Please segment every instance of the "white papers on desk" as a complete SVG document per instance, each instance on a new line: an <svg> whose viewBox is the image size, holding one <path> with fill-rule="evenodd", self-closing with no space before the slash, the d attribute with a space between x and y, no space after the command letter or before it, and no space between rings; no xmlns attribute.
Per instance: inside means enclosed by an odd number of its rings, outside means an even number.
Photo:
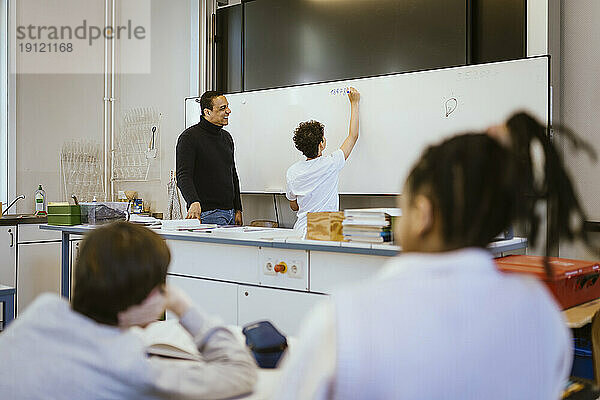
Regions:
<svg viewBox="0 0 600 400"><path fill-rule="evenodd" d="M130 222L147 226L154 225L159 225L161 224L161 220L159 220L153 217L149 216L144 216L136 214L130 214L129 222Z"/></svg>
<svg viewBox="0 0 600 400"><path fill-rule="evenodd" d="M177 220L162 220L162 230L176 230L183 229L187 230L198 229L206 229L215 228L218 226L215 224L203 224L197 219L181 219Z"/></svg>

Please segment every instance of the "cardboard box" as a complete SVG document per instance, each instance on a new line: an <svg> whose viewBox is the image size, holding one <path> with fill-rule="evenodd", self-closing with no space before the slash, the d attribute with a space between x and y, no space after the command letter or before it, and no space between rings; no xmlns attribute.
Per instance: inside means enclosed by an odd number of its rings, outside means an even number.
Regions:
<svg viewBox="0 0 600 400"><path fill-rule="evenodd" d="M307 230L306 239L330 241L344 241L342 229L342 223L344 219L344 212L319 212L315 213L307 213Z"/></svg>
<svg viewBox="0 0 600 400"><path fill-rule="evenodd" d="M499 269L505 272L531 274L541 279L554 295L557 301L564 309L588 302L600 297L600 264L596 261L588 261L549 257L549 263L552 268L554 276L549 278L545 272L543 264L543 256L528 256L518 255L496 259Z"/></svg>

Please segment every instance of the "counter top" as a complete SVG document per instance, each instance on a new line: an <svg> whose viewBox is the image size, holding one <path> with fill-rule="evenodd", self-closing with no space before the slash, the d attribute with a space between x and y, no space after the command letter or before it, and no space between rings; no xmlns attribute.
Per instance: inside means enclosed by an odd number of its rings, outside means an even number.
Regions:
<svg viewBox="0 0 600 400"><path fill-rule="evenodd" d="M0 219L0 226L8 226L24 224L47 224L47 216L37 216L30 214L4 214Z"/></svg>
<svg viewBox="0 0 600 400"><path fill-rule="evenodd" d="M153 229L164 238L168 240L177 240L230 245L265 247L300 250L332 252L384 256L395 256L401 251L401 247L388 244L379 244L344 242L308 240L298 237L296 231L290 229L270 228L237 227L235 228L219 228L208 231L174 231L158 229ZM527 247L527 239L523 238L508 239L491 243L488 247L492 253L497 254L514 250L522 249ZM82 235L96 227L88 225L68 226L57 226L41 225L40 229L59 231L66 233Z"/></svg>

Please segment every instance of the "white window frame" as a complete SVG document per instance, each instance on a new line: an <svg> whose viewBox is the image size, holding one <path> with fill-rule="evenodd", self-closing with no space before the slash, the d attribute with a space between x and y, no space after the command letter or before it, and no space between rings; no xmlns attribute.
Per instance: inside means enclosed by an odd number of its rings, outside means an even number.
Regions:
<svg viewBox="0 0 600 400"><path fill-rule="evenodd" d="M0 0L0 91L1 95L0 102L0 200L5 204L15 197L16 189L16 79L15 70L16 64L13 37L11 33L11 28L16 21L16 0Z"/></svg>
<svg viewBox="0 0 600 400"><path fill-rule="evenodd" d="M8 63L8 0L0 0L0 91L1 95L0 100L0 199L5 205L8 200L8 151L7 147L8 139L8 127L9 113L8 104L9 100L8 93L9 84Z"/></svg>

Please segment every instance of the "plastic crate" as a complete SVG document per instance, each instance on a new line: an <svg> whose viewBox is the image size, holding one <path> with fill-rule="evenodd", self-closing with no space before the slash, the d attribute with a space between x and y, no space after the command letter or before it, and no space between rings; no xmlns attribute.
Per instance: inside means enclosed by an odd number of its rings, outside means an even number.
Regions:
<svg viewBox="0 0 600 400"><path fill-rule="evenodd" d="M126 202L89 202L85 203L80 203L82 208L82 223L86 223L92 225L108 223L119 220L128 220L128 214L129 204Z"/></svg>
<svg viewBox="0 0 600 400"><path fill-rule="evenodd" d="M592 352L592 346L589 340L581 338L573 338L574 350L574 356L572 369L570 375L591 380L594 380L594 370Z"/></svg>

